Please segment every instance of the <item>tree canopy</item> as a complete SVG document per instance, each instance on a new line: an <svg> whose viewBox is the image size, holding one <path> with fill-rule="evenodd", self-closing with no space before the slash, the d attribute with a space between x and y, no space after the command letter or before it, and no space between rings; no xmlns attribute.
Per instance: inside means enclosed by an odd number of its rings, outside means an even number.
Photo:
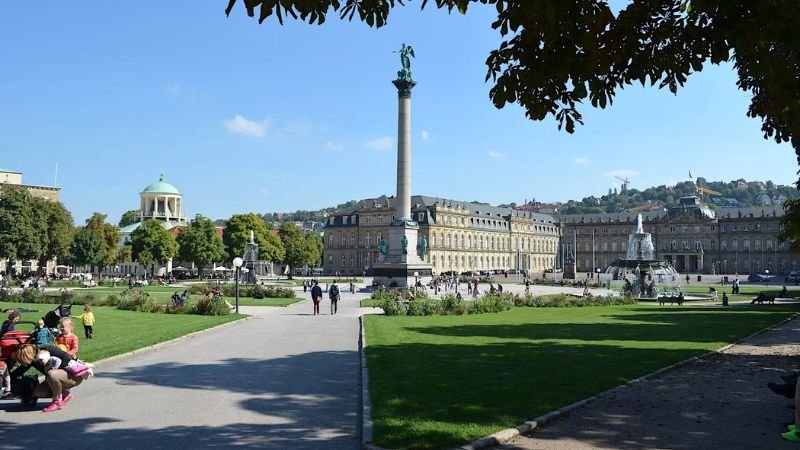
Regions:
<svg viewBox="0 0 800 450"><path fill-rule="evenodd" d="M40 230L40 235L42 239L42 251L38 258L40 267L44 267L48 261L61 258L64 258L68 256L74 233L74 227L72 215L60 202L53 202L39 198L33 198L33 207L39 217L37 220L37 226Z"/></svg>
<svg viewBox="0 0 800 450"><path fill-rule="evenodd" d="M302 267L305 265L314 266L318 264L320 259L320 254L312 238L308 240L299 229L292 223L283 223L278 231L281 241L285 250L285 256L282 262L293 268Z"/></svg>
<svg viewBox="0 0 800 450"><path fill-rule="evenodd" d="M86 228L97 235L103 244L103 259L97 265L100 272L104 267L116 264L118 259L118 253L120 237L119 229L115 226L106 222L107 215L96 212L86 221Z"/></svg>
<svg viewBox="0 0 800 450"><path fill-rule="evenodd" d="M198 214L178 236L177 240L179 247L179 255L181 260L190 261L196 265L200 271L206 266L214 262L219 262L225 260L227 255L222 241L217 234L215 225L211 220Z"/></svg>
<svg viewBox="0 0 800 450"><path fill-rule="evenodd" d="M104 244L100 236L89 228L84 227L80 227L73 239L70 246L70 260L73 264L82 265L87 265L91 267L100 266L103 262L105 256L104 251Z"/></svg>
<svg viewBox="0 0 800 450"><path fill-rule="evenodd" d="M120 219L118 225L119 228L123 228L129 225L136 223L138 219L137 214L138 216L139 210L130 210L123 213Z"/></svg>
<svg viewBox="0 0 800 450"><path fill-rule="evenodd" d="M153 219L144 222L135 230L131 234L132 257L146 267L150 266L155 263L163 263L177 255L178 251L178 245L173 237L162 225L160 221Z"/></svg>
<svg viewBox="0 0 800 450"><path fill-rule="evenodd" d="M6 184L0 186L0 257L12 261L20 259L38 259L42 251L42 243L41 234L37 224L30 193L25 188Z"/></svg>
<svg viewBox="0 0 800 450"><path fill-rule="evenodd" d="M245 247L250 238L250 231L253 230L255 241L259 246L259 258L263 260L274 261L282 261L284 257L284 250L279 238L273 234L271 225L265 222L259 215L252 213L246 214L235 214L227 221L227 225L223 232L223 242L227 248L229 260L234 258L243 256Z"/></svg>

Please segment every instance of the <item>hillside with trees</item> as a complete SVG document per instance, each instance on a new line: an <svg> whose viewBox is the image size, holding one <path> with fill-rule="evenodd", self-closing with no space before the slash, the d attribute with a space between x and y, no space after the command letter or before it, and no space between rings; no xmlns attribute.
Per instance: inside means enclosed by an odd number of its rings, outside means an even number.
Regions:
<svg viewBox="0 0 800 450"><path fill-rule="evenodd" d="M800 198L800 193L794 186L776 185L771 181L746 181L742 179L727 182L719 181L708 181L703 178L698 178L697 183L690 181L679 182L674 186L663 185L649 188L642 191L635 189L613 188L606 195L585 197L581 200L571 200L553 205L563 214L602 213L610 213L651 208L662 208L676 205L681 197L698 195L697 185L699 184L708 189L718 192L722 195L705 195L705 201L712 207L741 207L782 205L784 201Z"/></svg>

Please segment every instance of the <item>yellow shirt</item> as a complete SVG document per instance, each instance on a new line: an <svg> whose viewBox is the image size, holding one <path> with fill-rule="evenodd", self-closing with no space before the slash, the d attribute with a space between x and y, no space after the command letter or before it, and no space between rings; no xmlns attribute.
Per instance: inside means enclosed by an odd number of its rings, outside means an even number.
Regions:
<svg viewBox="0 0 800 450"><path fill-rule="evenodd" d="M93 326L95 322L95 318L93 312L89 311L90 312L85 312L85 313L75 317L76 319L81 320L83 325L86 326Z"/></svg>

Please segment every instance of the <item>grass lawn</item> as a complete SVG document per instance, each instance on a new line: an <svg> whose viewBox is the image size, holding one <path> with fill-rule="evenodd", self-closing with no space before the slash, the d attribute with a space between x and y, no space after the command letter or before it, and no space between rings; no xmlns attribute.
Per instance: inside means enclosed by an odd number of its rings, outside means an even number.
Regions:
<svg viewBox="0 0 800 450"><path fill-rule="evenodd" d="M80 340L79 356L89 362L124 353L161 342L167 341L190 333L242 318L243 315L232 314L225 316L207 316L180 314L145 313L119 310L113 307L98 307L92 308L97 321L94 330L94 340L83 339L83 328L79 323L75 323L75 332ZM36 312L22 313L22 321L36 321L48 311L54 309L57 305L0 302L0 309L11 308L26 308L39 310ZM22 324L17 328L22 331L32 331L31 325ZM73 309L73 315L81 314L82 310L76 305Z"/></svg>
<svg viewBox="0 0 800 450"><path fill-rule="evenodd" d="M666 307L634 305L622 307L543 308L517 308L503 313L462 316L398 317L365 316L371 401L373 411L375 444L388 448L450 448L509 427L631 380L662 367L721 347L800 312L800 305L780 305L757 307Z"/></svg>

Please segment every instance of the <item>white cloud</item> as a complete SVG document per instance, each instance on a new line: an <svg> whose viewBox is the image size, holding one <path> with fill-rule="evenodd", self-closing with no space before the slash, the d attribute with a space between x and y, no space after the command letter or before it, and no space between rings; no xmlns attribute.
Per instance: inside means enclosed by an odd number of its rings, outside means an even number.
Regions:
<svg viewBox="0 0 800 450"><path fill-rule="evenodd" d="M428 140L430 136L428 131L426 130L422 130L420 136L422 140Z"/></svg>
<svg viewBox="0 0 800 450"><path fill-rule="evenodd" d="M182 91L181 86L177 84L173 85L167 86L166 90L169 95L174 97L180 95Z"/></svg>
<svg viewBox="0 0 800 450"><path fill-rule="evenodd" d="M329 150L335 152L341 151L345 149L345 144L339 141L326 141L325 143L325 147Z"/></svg>
<svg viewBox="0 0 800 450"><path fill-rule="evenodd" d="M589 159L585 157L579 157L575 158L575 164L581 166L587 166L591 163Z"/></svg>
<svg viewBox="0 0 800 450"><path fill-rule="evenodd" d="M271 190L267 188L263 188L259 189L258 193L263 196L267 196L271 194Z"/></svg>
<svg viewBox="0 0 800 450"><path fill-rule="evenodd" d="M249 120L240 115L236 115L233 119L226 120L222 121L226 129L235 133L247 136L257 137L260 138L264 136L271 125L271 119L266 119L261 122Z"/></svg>
<svg viewBox="0 0 800 450"><path fill-rule="evenodd" d="M616 170L608 172L605 173L606 176L611 176L626 177L635 176L639 175L639 173L635 171L631 170L621 169L620 170Z"/></svg>
<svg viewBox="0 0 800 450"><path fill-rule="evenodd" d="M386 136L370 140L363 145L370 150L383 151L390 150L393 144L393 138Z"/></svg>
<svg viewBox="0 0 800 450"><path fill-rule="evenodd" d="M495 159L500 159L505 158L505 154L498 152L494 150L490 150L488 153L488 156Z"/></svg>

